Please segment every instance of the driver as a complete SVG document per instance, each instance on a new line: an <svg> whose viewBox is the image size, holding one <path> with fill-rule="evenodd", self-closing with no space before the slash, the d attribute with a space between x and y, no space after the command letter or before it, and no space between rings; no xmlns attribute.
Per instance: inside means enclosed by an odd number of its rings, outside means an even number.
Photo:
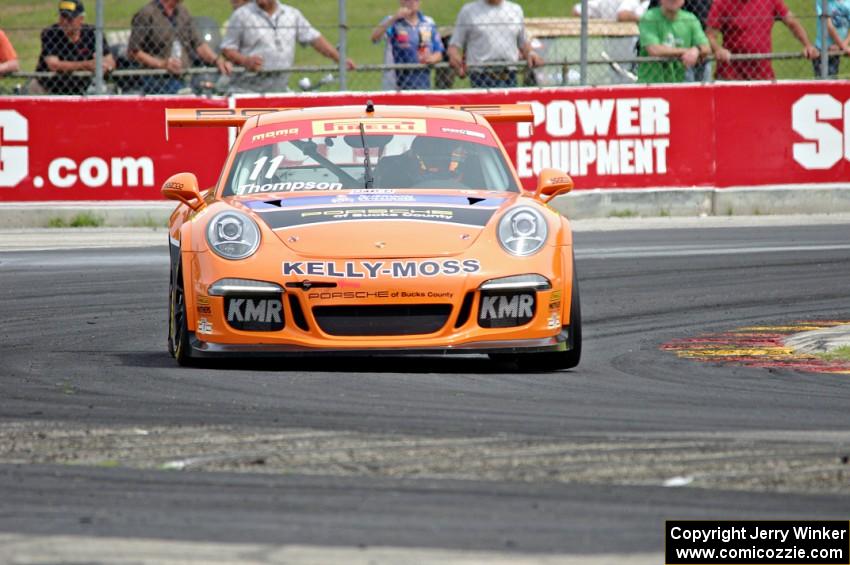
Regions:
<svg viewBox="0 0 850 565"><path fill-rule="evenodd" d="M457 180L459 176L459 166L463 156L459 143L450 139L420 136L414 139L409 152L414 160L414 164L420 180Z"/></svg>

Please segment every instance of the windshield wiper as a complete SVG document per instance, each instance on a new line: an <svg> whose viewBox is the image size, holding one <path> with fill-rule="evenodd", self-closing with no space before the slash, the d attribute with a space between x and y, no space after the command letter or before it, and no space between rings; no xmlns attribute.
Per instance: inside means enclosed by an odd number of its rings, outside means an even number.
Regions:
<svg viewBox="0 0 850 565"><path fill-rule="evenodd" d="M356 183L356 179L350 175L339 166L320 154L315 143L310 140L291 140L290 143L300 150L303 154L311 158L334 173L340 181L353 185Z"/></svg>
<svg viewBox="0 0 850 565"><path fill-rule="evenodd" d="M364 148L365 157L364 161L365 171L365 188L372 188L374 183L374 179L372 175L372 170L369 149L367 145L364 125L361 121L360 126L361 141Z"/></svg>

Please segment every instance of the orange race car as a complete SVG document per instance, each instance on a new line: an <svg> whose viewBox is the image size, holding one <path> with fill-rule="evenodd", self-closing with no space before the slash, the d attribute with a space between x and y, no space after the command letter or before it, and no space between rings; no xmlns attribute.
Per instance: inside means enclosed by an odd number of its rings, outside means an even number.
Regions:
<svg viewBox="0 0 850 565"><path fill-rule="evenodd" d="M578 364L581 351L581 320L570 225L546 201L573 188L571 178L556 169L542 170L536 191L524 191L503 147L488 122L533 120L528 105L441 107L372 106L371 101L361 106L294 109L167 110L167 126L237 126L241 128L215 188L199 193L196 176L186 172L171 177L161 189L165 197L183 202L171 215L169 231L171 253L169 350L182 366L201 358L227 355L484 353L499 361L514 361L524 370L570 369Z"/></svg>

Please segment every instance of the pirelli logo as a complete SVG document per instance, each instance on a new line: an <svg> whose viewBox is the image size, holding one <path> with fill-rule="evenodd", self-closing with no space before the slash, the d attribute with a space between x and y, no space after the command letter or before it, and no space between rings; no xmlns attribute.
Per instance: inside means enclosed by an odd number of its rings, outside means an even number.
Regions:
<svg viewBox="0 0 850 565"><path fill-rule="evenodd" d="M361 122L366 133L400 133L423 134L427 133L426 119L364 119L362 120L318 120L313 122L313 135L344 134L359 133Z"/></svg>

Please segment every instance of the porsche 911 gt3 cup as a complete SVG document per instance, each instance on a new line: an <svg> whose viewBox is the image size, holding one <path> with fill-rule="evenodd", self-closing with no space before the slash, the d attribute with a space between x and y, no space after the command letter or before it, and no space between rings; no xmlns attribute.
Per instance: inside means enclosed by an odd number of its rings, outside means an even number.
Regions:
<svg viewBox="0 0 850 565"><path fill-rule="evenodd" d="M528 105L445 107L374 106L370 103L362 106L299 109L167 110L168 126L241 127L216 187L200 193L195 175L181 172L163 184L163 195L181 202L169 221L171 258L169 350L181 365L206 357L236 355L481 353L531 369L563 369L577 366L581 351L581 318L569 221L545 203L572 188L572 180L560 170L542 170L535 191L525 191L489 121L532 121Z"/></svg>

